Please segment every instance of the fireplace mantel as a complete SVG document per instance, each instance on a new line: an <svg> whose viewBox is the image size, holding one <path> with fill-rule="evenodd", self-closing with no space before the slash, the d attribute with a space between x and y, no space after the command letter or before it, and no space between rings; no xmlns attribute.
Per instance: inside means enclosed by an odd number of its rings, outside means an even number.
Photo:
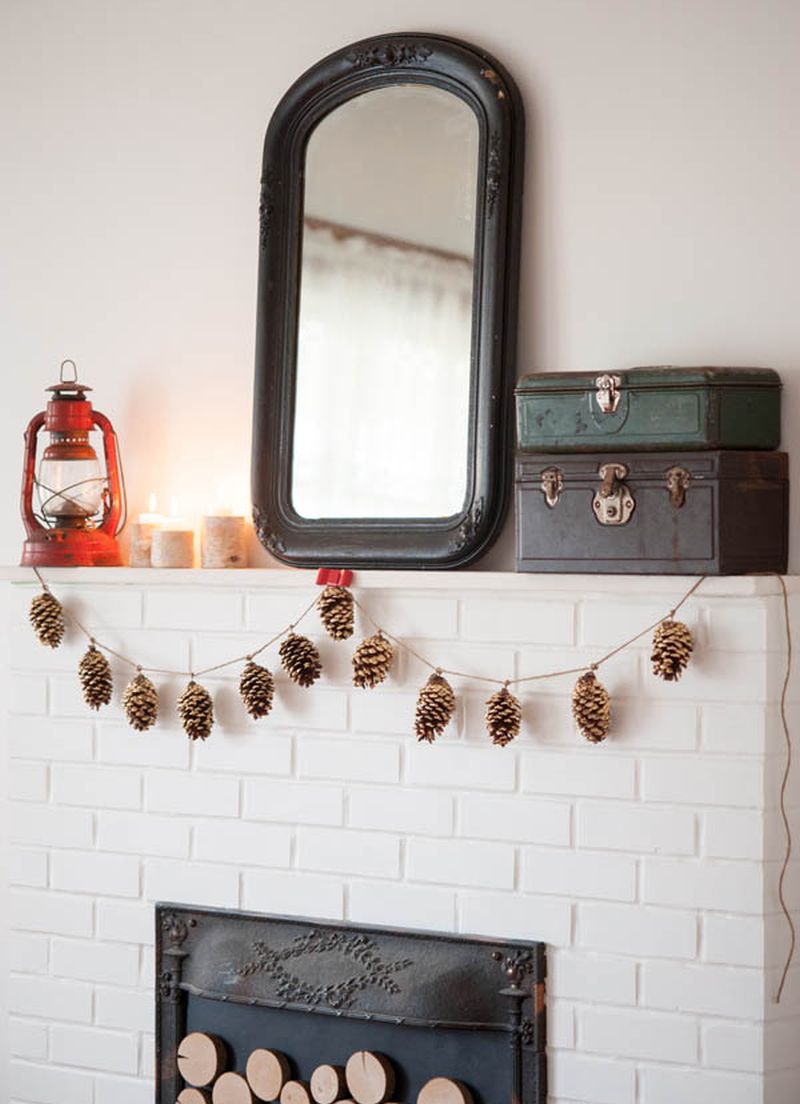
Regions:
<svg viewBox="0 0 800 1104"><path fill-rule="evenodd" d="M692 583L692 576L548 574L460 570L456 571L358 571L354 576L353 589L382 589L470 591L483 590L506 594L535 595L569 592L576 593L622 593L633 596L660 594L671 595L684 593ZM41 573L53 585L110 585L145 587L185 585L255 589L264 588L301 588L315 585L316 571L288 568L208 569L159 569L122 567L118 568L44 568ZM702 596L756 597L778 593L774 575L755 575L708 577L702 584ZM0 567L0 580L14 584L37 583L32 569L16 566ZM788 575L783 577L791 593L800 591L800 575Z"/></svg>

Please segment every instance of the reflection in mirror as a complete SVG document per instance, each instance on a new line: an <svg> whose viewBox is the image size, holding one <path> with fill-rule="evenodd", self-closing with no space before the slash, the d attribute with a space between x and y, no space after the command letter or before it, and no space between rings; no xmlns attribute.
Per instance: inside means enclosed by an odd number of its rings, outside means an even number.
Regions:
<svg viewBox="0 0 800 1104"><path fill-rule="evenodd" d="M434 86L408 83L379 88L352 98L325 116L311 134L306 150L304 211L291 486L292 506L304 518L445 518L461 512L468 494L473 284L479 133L477 116L459 96Z"/></svg>

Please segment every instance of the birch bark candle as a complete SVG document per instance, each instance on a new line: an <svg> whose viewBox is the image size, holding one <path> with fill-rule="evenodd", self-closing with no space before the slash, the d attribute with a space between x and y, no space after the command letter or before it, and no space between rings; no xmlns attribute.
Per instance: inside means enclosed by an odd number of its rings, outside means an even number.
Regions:
<svg viewBox="0 0 800 1104"><path fill-rule="evenodd" d="M151 567L152 536L155 530L154 524L138 521L132 523L131 530L130 555L130 567Z"/></svg>
<svg viewBox="0 0 800 1104"><path fill-rule="evenodd" d="M246 538L244 517L221 513L203 517L201 537L201 567L206 568L246 568Z"/></svg>
<svg viewBox="0 0 800 1104"><path fill-rule="evenodd" d="M152 535L151 566L155 568L192 568L194 564L194 532L185 520L175 517L165 519L163 528L154 531Z"/></svg>
<svg viewBox="0 0 800 1104"><path fill-rule="evenodd" d="M157 502L155 494L151 494L149 500L149 510L139 514L138 520L131 525L130 567L151 567L152 540L154 532L162 526L163 516L157 512Z"/></svg>

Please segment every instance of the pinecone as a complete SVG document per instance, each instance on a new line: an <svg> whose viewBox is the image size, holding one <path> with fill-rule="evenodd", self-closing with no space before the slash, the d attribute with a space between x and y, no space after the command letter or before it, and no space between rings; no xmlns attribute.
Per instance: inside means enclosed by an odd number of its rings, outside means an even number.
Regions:
<svg viewBox="0 0 800 1104"><path fill-rule="evenodd" d="M45 590L33 598L29 611L29 619L38 639L41 644L56 649L62 641L65 631L65 624L63 610L60 604L50 591Z"/></svg>
<svg viewBox="0 0 800 1104"><path fill-rule="evenodd" d="M343 640L353 635L354 625L353 596L347 587L330 585L325 587L319 597L317 604L321 620L328 634L335 640Z"/></svg>
<svg viewBox="0 0 800 1104"><path fill-rule="evenodd" d="M242 672L239 685L239 691L244 705L249 715L255 719L263 718L268 715L272 707L274 691L274 682L273 677L269 670L249 659Z"/></svg>
<svg viewBox="0 0 800 1104"><path fill-rule="evenodd" d="M206 741L214 724L213 703L208 691L192 678L178 699L177 706L178 716L187 735L193 741L199 739Z"/></svg>
<svg viewBox="0 0 800 1104"><path fill-rule="evenodd" d="M667 681L677 681L687 666L693 651L693 640L692 633L686 625L669 617L656 628L653 639L651 658L653 674Z"/></svg>
<svg viewBox="0 0 800 1104"><path fill-rule="evenodd" d="M598 743L606 739L609 731L611 712L609 695L605 688L598 682L593 671L589 671L578 679L573 691L572 702L572 713L577 726L584 738L593 743Z"/></svg>
<svg viewBox="0 0 800 1104"><path fill-rule="evenodd" d="M455 710L455 696L452 687L440 673L434 672L418 695L415 720L415 731L418 740L432 743L445 729Z"/></svg>
<svg viewBox="0 0 800 1104"><path fill-rule="evenodd" d="M505 686L487 699L486 725L493 744L501 746L505 746L519 734L522 714L521 705L517 698Z"/></svg>
<svg viewBox="0 0 800 1104"><path fill-rule="evenodd" d="M291 679L297 684L303 687L309 687L319 678L322 668L320 656L314 644L307 638L291 632L284 640L279 649L279 653L283 667Z"/></svg>
<svg viewBox="0 0 800 1104"><path fill-rule="evenodd" d="M362 641L358 646L352 658L353 672L353 682L355 686L365 688L374 688L386 678L393 659L394 653L391 645L380 631L374 635Z"/></svg>
<svg viewBox="0 0 800 1104"><path fill-rule="evenodd" d="M158 695L155 685L140 671L126 686L122 699L122 704L129 723L134 729L140 732L145 731L154 725L157 719L158 711Z"/></svg>
<svg viewBox="0 0 800 1104"><path fill-rule="evenodd" d="M95 646L93 642L80 660L78 671L81 687L84 699L89 707L95 710L99 710L100 706L109 704L112 697L113 684L111 669L107 659Z"/></svg>

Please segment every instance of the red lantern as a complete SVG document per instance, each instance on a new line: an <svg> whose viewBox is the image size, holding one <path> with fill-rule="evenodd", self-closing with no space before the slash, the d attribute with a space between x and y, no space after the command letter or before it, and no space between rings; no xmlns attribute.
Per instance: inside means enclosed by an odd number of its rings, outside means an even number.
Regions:
<svg viewBox="0 0 800 1104"><path fill-rule="evenodd" d="M21 499L22 515L27 535L21 561L24 566L120 566L122 561L116 537L124 525L125 497L116 433L107 417L93 409L85 394L92 389L77 381L77 368L72 360L61 363L60 382L48 388L52 395L45 410L34 416L25 432L25 461ZM88 436L95 427L102 432L105 473ZM36 469L37 437L43 427L51 436L42 454L37 475ZM70 367L72 379L65 379Z"/></svg>

